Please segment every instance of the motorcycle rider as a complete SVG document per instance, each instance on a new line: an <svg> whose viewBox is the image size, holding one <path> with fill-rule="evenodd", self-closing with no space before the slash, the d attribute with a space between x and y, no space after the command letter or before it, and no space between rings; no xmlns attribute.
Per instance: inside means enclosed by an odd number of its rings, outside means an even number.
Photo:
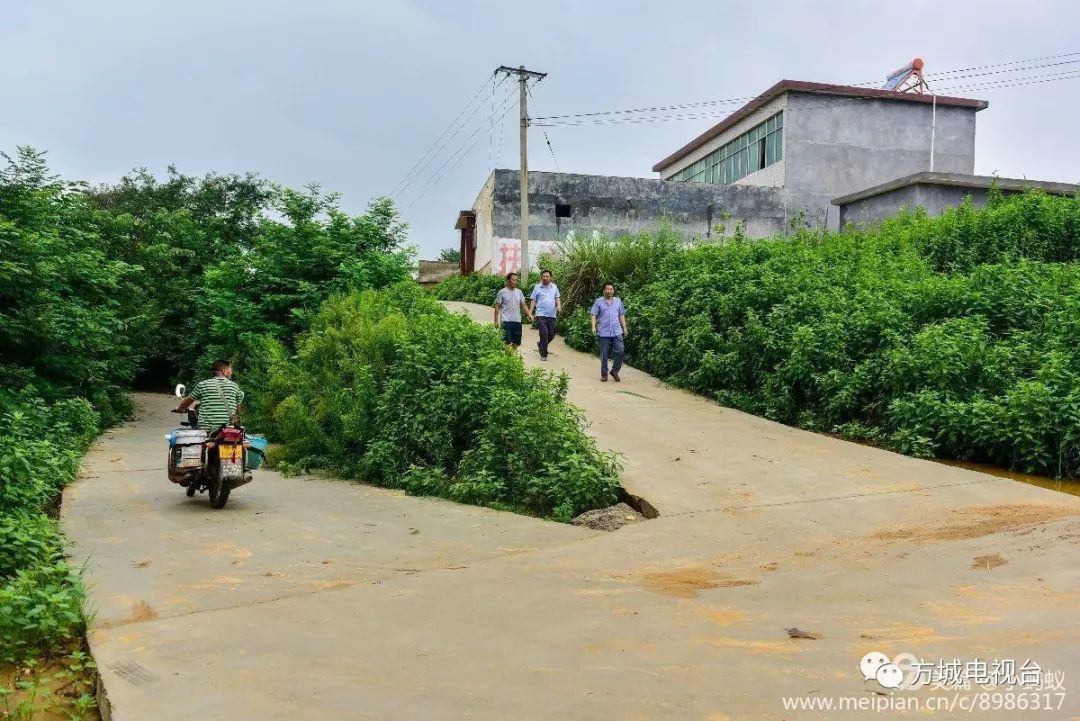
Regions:
<svg viewBox="0 0 1080 721"><path fill-rule="evenodd" d="M231 380L233 374L231 362L227 360L216 360L213 365L213 376L196 384L172 412L183 413L194 403L198 401L198 428L212 435L223 426L236 421L240 415L244 393L236 383Z"/></svg>

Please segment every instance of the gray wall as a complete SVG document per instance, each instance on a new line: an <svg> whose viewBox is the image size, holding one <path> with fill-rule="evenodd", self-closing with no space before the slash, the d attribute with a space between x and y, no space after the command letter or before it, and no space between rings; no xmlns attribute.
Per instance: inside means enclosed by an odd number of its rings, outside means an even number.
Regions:
<svg viewBox="0 0 1080 721"><path fill-rule="evenodd" d="M785 185L788 190L842 196L901 177L929 169L932 107L928 104L888 100L827 98L820 95L792 92L789 96L785 119ZM971 174L974 169L975 109L937 105L934 171Z"/></svg>
<svg viewBox="0 0 1080 721"><path fill-rule="evenodd" d="M565 237L569 231L586 232L601 230L616 234L656 228L663 218L689 237L706 236L709 230L710 204L712 208L712 225L725 224L727 235L733 232L737 221L743 221L746 234L752 237L764 237L787 231L792 220L802 215L807 225L820 226L828 218L829 227L838 227L839 210L830 206L832 196L792 192L778 188L674 182L655 179L533 172L529 176L530 240L555 240ZM494 237L519 238L519 179L516 170L495 170L491 220ZM556 218L556 204L571 205L571 218Z"/></svg>
<svg viewBox="0 0 1080 721"><path fill-rule="evenodd" d="M418 264L417 281L422 285L434 284L453 276L460 275L460 268L458 263L448 263L437 261L432 261L420 260Z"/></svg>
<svg viewBox="0 0 1080 721"><path fill-rule="evenodd" d="M989 190L985 188L950 186L931 184L915 184L891 190L860 200L840 206L840 221L843 226L849 223L860 225L877 223L885 218L896 214L902 208L913 210L918 207L922 208L931 216L940 215L945 209L960 206L969 195L975 208L980 208L986 205ZM1002 188L1003 195L1013 194L1020 191Z"/></svg>

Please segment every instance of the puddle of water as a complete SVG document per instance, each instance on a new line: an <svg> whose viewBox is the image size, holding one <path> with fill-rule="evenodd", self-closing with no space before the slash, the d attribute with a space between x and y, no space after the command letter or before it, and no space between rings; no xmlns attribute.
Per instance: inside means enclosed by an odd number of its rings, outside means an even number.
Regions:
<svg viewBox="0 0 1080 721"><path fill-rule="evenodd" d="M945 465L963 468L1017 481L1028 484L1080 497L1080 480L1065 480L1013 471L990 465L966 461L943 459L932 459L936 462Z"/></svg>
<svg viewBox="0 0 1080 721"><path fill-rule="evenodd" d="M933 462L988 474L1080 497L1080 479L1065 480L1014 471L991 465L968 461L936 458L929 458ZM882 446L866 441L849 438L837 433L824 433L823 435L873 448L879 448Z"/></svg>

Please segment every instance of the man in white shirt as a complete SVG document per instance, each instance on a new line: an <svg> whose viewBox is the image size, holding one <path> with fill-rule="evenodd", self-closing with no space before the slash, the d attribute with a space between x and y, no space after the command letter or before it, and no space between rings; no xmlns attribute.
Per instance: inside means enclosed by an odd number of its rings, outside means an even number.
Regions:
<svg viewBox="0 0 1080 721"><path fill-rule="evenodd" d="M521 345L522 331L521 311L523 310L532 322L533 317L522 292L517 286L518 278L517 274L512 272L506 276L507 285L497 293L494 306L494 323L496 328L502 327L504 342L513 349L517 349Z"/></svg>

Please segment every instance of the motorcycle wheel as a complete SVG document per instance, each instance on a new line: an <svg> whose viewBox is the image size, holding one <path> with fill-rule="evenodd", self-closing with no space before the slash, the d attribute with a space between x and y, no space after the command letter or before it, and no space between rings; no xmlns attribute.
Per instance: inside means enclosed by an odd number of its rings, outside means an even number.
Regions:
<svg viewBox="0 0 1080 721"><path fill-rule="evenodd" d="M220 509L224 507L228 501L230 490L229 485L220 477L220 472L216 472L211 476L209 484L209 490L211 507L215 509Z"/></svg>
<svg viewBox="0 0 1080 721"><path fill-rule="evenodd" d="M186 496L190 498L194 496L196 492L197 488L197 480L192 479L189 483L185 490L186 492Z"/></svg>

